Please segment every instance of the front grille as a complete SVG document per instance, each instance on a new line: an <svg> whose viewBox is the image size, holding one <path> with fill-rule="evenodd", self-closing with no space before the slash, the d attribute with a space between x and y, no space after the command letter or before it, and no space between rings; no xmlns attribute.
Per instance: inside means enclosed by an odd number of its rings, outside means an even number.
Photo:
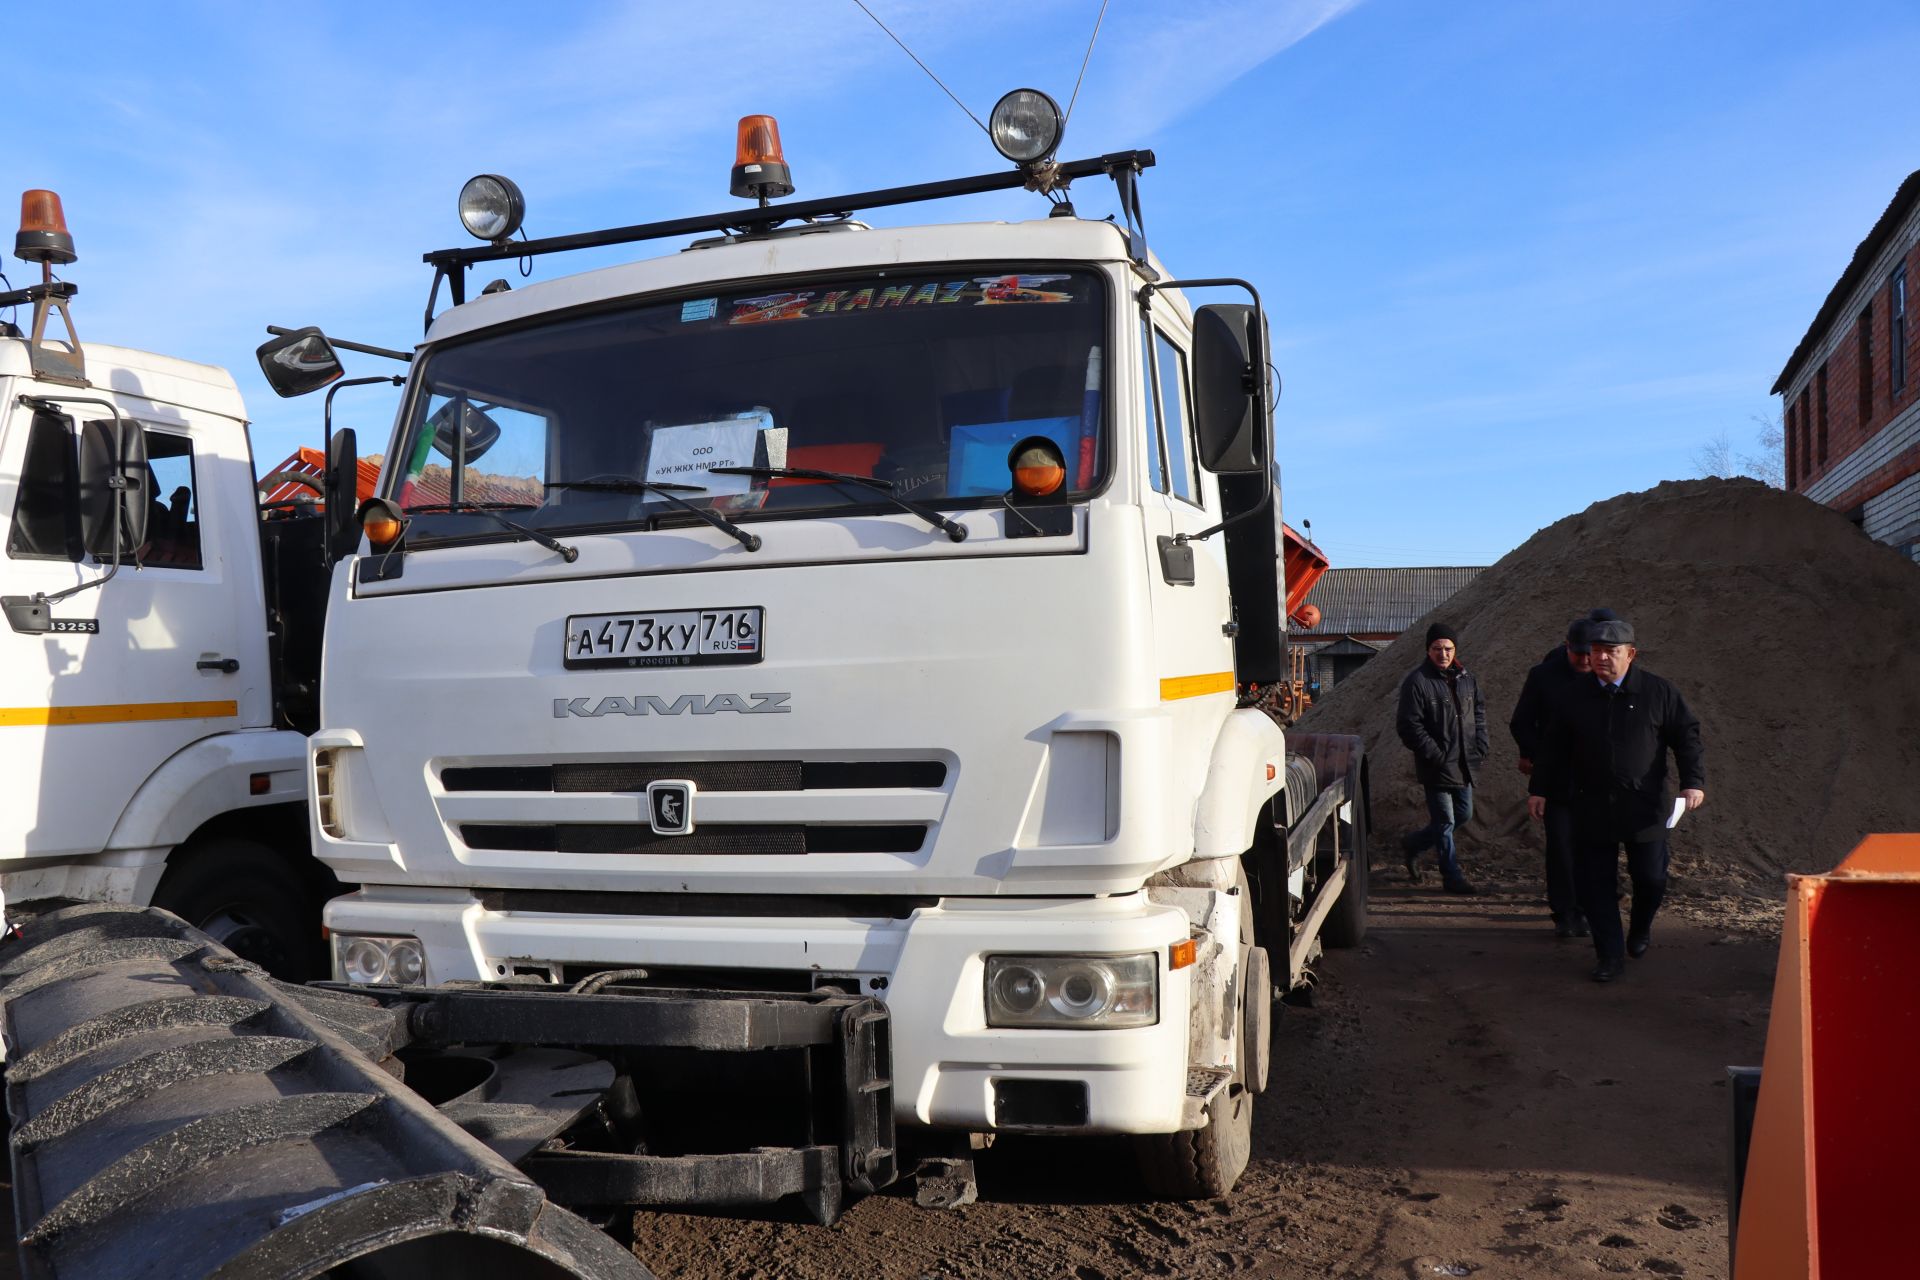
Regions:
<svg viewBox="0 0 1920 1280"><path fill-rule="evenodd" d="M467 824L460 827L461 837L470 848L504 851L611 854L734 855L832 853L904 853L918 851L926 839L927 825L723 824L702 827L687 835L658 835L648 826L633 824L557 824L539 825Z"/></svg>
<svg viewBox="0 0 1920 1280"><path fill-rule="evenodd" d="M826 790L941 787L946 780L947 766L939 761L725 761L573 763L556 765L451 767L442 772L441 783L446 792L490 791L495 792L609 793L644 791L649 783L660 780L689 780L704 792Z"/></svg>
<svg viewBox="0 0 1920 1280"><path fill-rule="evenodd" d="M491 912L532 912L562 914L798 919L802 918L839 917L906 920L917 911L937 907L940 898L933 896L863 894L853 895L654 893L557 890L494 889L480 893L481 906Z"/></svg>

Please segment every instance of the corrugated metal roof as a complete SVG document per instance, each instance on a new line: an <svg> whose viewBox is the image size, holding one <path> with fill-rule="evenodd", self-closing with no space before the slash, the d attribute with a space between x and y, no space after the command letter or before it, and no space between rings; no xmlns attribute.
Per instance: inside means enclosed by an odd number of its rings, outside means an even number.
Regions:
<svg viewBox="0 0 1920 1280"><path fill-rule="evenodd" d="M1399 633L1472 581L1484 567L1335 568L1324 573L1308 596L1307 603L1319 607L1322 615L1319 625L1309 630L1294 630L1291 634L1299 637L1343 635L1361 633Z"/></svg>
<svg viewBox="0 0 1920 1280"><path fill-rule="evenodd" d="M1837 317L1840 310L1894 233L1898 230L1920 195L1920 171L1915 171L1902 182L1886 209L1855 251L1848 265L1827 296L1811 325L1787 361L1769 394L1782 394L1789 386L1803 361L1809 357Z"/></svg>

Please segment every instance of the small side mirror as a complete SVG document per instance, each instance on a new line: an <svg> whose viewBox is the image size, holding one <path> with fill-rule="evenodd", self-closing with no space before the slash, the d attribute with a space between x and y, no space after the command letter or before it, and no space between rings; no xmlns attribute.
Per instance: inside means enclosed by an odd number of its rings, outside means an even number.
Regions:
<svg viewBox="0 0 1920 1280"><path fill-rule="evenodd" d="M456 430L465 437L465 461L470 464L485 454L499 439L502 430L496 421L463 398L448 402L428 418L428 425L433 431L433 448L451 461L456 458Z"/></svg>
<svg viewBox="0 0 1920 1280"><path fill-rule="evenodd" d="M1200 464L1215 474L1242 474L1266 471L1268 400L1266 368L1266 333L1256 331L1257 308L1244 304L1212 304L1195 311L1192 360L1196 423Z"/></svg>
<svg viewBox="0 0 1920 1280"><path fill-rule="evenodd" d="M281 397L294 397L306 394L332 383L343 375L344 370L330 342L317 326L308 326L287 335L273 337L257 349L256 354L262 372L272 389Z"/></svg>
<svg viewBox="0 0 1920 1280"><path fill-rule="evenodd" d="M358 465L356 432L350 428L343 428L334 434L329 443L323 493L325 504L324 556L327 564L332 565L353 551L362 535L356 512L358 501Z"/></svg>
<svg viewBox="0 0 1920 1280"><path fill-rule="evenodd" d="M137 549L145 542L149 511L157 496L151 490L145 432L135 423L115 421L87 421L81 430L79 499L83 545L88 554L103 562L132 563Z"/></svg>

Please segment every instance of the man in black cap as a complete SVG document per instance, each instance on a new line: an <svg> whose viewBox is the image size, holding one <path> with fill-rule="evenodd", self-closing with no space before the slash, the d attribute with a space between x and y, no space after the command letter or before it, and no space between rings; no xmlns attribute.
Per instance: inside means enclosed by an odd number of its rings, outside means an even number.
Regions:
<svg viewBox="0 0 1920 1280"><path fill-rule="evenodd" d="M1688 811L1704 803L1704 767L1699 722L1672 684L1636 665L1635 632L1629 622L1617 619L1596 623L1590 635L1593 680L1578 680L1559 717L1545 733L1530 784L1529 811L1537 819L1544 817L1548 796L1564 792L1574 817L1574 870L1577 900L1590 925L1598 960L1592 979L1607 983L1622 975L1625 957L1642 957L1651 944L1651 925L1664 894L1667 868L1667 831L1674 808L1666 797L1667 753L1672 751L1679 776L1680 801ZM1617 868L1620 849L1624 846L1633 893L1629 925L1623 939L1618 907Z"/></svg>
<svg viewBox="0 0 1920 1280"><path fill-rule="evenodd" d="M1520 773L1531 776L1543 736L1580 677L1590 674L1590 617L1582 616L1570 624L1564 644L1555 648L1530 670L1508 724L1518 750ZM1588 929L1576 900L1573 879L1572 847L1573 837L1572 815L1564 793L1548 795L1545 810L1545 878L1550 915L1557 938L1587 937Z"/></svg>
<svg viewBox="0 0 1920 1280"><path fill-rule="evenodd" d="M1457 635L1449 625L1437 622L1427 629L1427 659L1404 679L1400 688L1397 728L1400 739L1414 753L1416 774L1425 791L1430 824L1401 840L1409 875L1416 883L1420 877L1418 857L1428 847L1436 848L1444 889L1451 893L1473 894L1476 890L1459 869L1455 846L1455 829L1468 821L1472 812L1473 771L1486 759L1489 747L1484 700L1474 679L1457 660Z"/></svg>

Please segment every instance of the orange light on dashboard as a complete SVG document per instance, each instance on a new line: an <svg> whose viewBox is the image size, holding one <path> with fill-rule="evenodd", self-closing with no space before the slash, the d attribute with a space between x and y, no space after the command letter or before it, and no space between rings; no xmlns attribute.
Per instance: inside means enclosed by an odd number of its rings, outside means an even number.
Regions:
<svg viewBox="0 0 1920 1280"><path fill-rule="evenodd" d="M1170 945L1169 951L1169 970L1177 970L1194 965L1197 959L1197 939L1190 938Z"/></svg>
<svg viewBox="0 0 1920 1280"><path fill-rule="evenodd" d="M739 119L736 152L730 191L735 196L762 200L789 195L794 190L789 169L785 161L776 120L771 115L749 115Z"/></svg>
<svg viewBox="0 0 1920 1280"><path fill-rule="evenodd" d="M1025 497L1044 497L1056 492L1064 485L1066 470L1059 446L1052 439L1042 436L1032 436L1017 443L1010 452L1008 460L1014 491Z"/></svg>
<svg viewBox="0 0 1920 1280"><path fill-rule="evenodd" d="M73 241L66 224L60 198L54 191L42 189L31 189L23 192L20 225L16 236L15 255L23 260L51 265L67 264L77 260Z"/></svg>

